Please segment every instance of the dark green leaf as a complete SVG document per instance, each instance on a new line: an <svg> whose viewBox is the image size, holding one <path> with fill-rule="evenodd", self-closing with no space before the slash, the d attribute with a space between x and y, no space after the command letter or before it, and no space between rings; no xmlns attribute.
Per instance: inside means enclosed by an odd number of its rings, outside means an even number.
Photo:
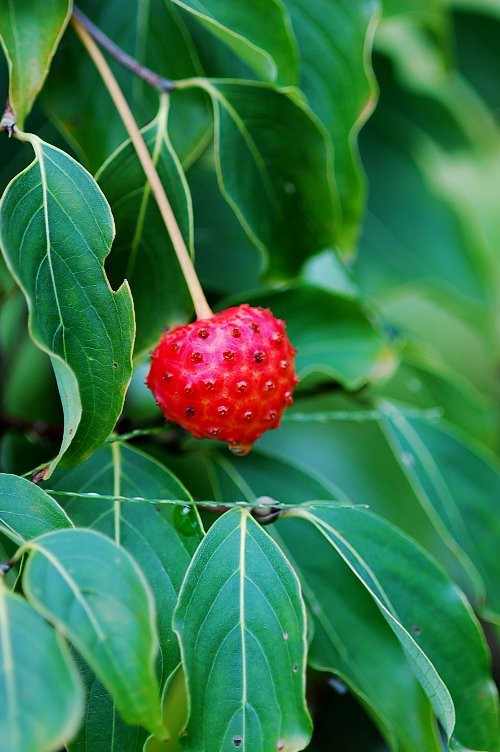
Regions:
<svg viewBox="0 0 500 752"><path fill-rule="evenodd" d="M71 521L57 502L36 485L18 476L0 473L0 529L10 538L17 543L21 543L44 533L71 526Z"/></svg>
<svg viewBox="0 0 500 752"><path fill-rule="evenodd" d="M83 713L83 687L67 647L59 636L31 606L21 597L8 591L0 580L0 743L3 750L10 752L53 752L69 741L76 732Z"/></svg>
<svg viewBox="0 0 500 752"><path fill-rule="evenodd" d="M17 120L17 124L21 129L37 95L44 83L51 61L69 18L71 4L69 0L23 0L19 2L12 0L5 0L0 6L0 41L8 61L10 74L9 99Z"/></svg>
<svg viewBox="0 0 500 752"><path fill-rule="evenodd" d="M30 166L9 184L0 204L0 243L9 267L23 290L30 308L30 332L36 344L50 355L58 383L65 416L65 432L59 455L50 465L52 470L64 453L66 462L78 462L99 446L112 430L121 411L125 393L131 374L131 353L134 335L134 317L130 291L126 283L115 293L111 290L102 266L113 239L113 222L109 207L93 179L82 167L67 155L34 136L29 136L37 157Z"/></svg>
<svg viewBox="0 0 500 752"><path fill-rule="evenodd" d="M360 223L364 209L365 189L356 142L358 132L375 104L375 85L370 63L371 45L378 13L378 0L337 0L333 3L323 0L285 0L299 44L302 65L300 85L314 111L319 117L331 136L335 151L335 174L339 190L342 213L342 228L339 242L344 251L352 252L355 247Z"/></svg>
<svg viewBox="0 0 500 752"><path fill-rule="evenodd" d="M299 509L286 511L285 516L297 517L312 524L342 558L367 589L399 640L449 739L453 737L455 748L495 752L500 746L497 709L497 693L490 675L490 658L484 636L463 594L429 556L409 538L373 514L361 508L312 503Z"/></svg>
<svg viewBox="0 0 500 752"><path fill-rule="evenodd" d="M335 230L335 202L333 184L331 150L323 129L296 89L291 88L278 90L269 85L253 82L194 79L185 85L201 87L211 96L215 120L215 155L220 189L251 239L263 254L269 268L269 273L274 279L296 273L306 258L332 244Z"/></svg>
<svg viewBox="0 0 500 752"><path fill-rule="evenodd" d="M141 571L130 556L105 536L90 530L69 530L46 534L25 545L31 551L23 578L23 588L30 602L69 638L111 694L118 710L126 722L144 726L157 735L163 735L158 683L154 674L154 661L157 650L154 601Z"/></svg>
<svg viewBox="0 0 500 752"><path fill-rule="evenodd" d="M195 555L182 589L174 620L174 627L179 634L190 699L190 716L184 747L191 752L232 752L235 746L246 752L281 748L294 752L303 749L310 735L310 722L304 699L305 645L305 627L304 610L297 579L278 547L244 510L233 510L222 517L213 525ZM206 711L217 707L217 713Z"/></svg>
<svg viewBox="0 0 500 752"><path fill-rule="evenodd" d="M383 407L387 419L383 424L396 456L423 506L444 541L463 561L475 585L480 608L485 617L500 623L500 597L498 585L500 577L500 564L498 553L500 526L496 502L500 494L500 471L495 460L452 429L440 423L406 416L393 404L384 402Z"/></svg>
<svg viewBox="0 0 500 752"><path fill-rule="evenodd" d="M126 278L130 285L134 301L137 323L136 350L140 352L157 342L164 327L184 323L193 310L186 285L168 233L133 146L127 140L106 162L96 176L101 188L109 201L116 225L117 236L107 266L111 280L115 285ZM193 225L191 201L185 177L168 135L167 126L169 115L168 97L163 95L158 115L142 132L166 191L187 247L193 251Z"/></svg>
<svg viewBox="0 0 500 752"><path fill-rule="evenodd" d="M120 118L91 60L75 35L71 33L65 36L55 60L44 92L43 101L51 118L91 171L95 172L119 145L125 141L127 135ZM203 74L197 52L186 26L177 9L170 0L153 0L139 4L134 0L82 0L78 5L89 17L123 49L151 69L170 79L178 79ZM209 104L205 95L200 90L171 94L173 103L170 130L175 149L183 163L190 162L203 146L209 136L211 125ZM110 59L110 64L139 124L147 123L153 119L158 109L158 96L155 90Z"/></svg>
<svg viewBox="0 0 500 752"><path fill-rule="evenodd" d="M227 45L264 79L292 85L297 82L298 68L298 58L295 39L292 32L290 21L282 0L254 0L250 4L245 0L233 0L229 3L222 0L172 0L191 14Z"/></svg>
<svg viewBox="0 0 500 752"><path fill-rule="evenodd" d="M367 707L392 749L404 752L440 752L441 746L438 740L429 702L419 684L397 640L363 586L338 557L332 557L330 544L311 526L306 526L299 520L288 519L272 526L271 534L283 548L299 577L313 625L313 635L309 653L309 662L313 667L339 675Z"/></svg>

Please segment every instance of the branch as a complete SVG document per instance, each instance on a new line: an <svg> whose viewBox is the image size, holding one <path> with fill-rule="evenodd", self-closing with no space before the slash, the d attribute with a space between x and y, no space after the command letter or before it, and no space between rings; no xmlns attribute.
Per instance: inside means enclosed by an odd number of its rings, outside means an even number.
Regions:
<svg viewBox="0 0 500 752"><path fill-rule="evenodd" d="M162 94L175 88L175 82L163 77L141 64L118 46L80 10L75 5L73 8L73 16L78 22L98 44L124 67L153 87Z"/></svg>

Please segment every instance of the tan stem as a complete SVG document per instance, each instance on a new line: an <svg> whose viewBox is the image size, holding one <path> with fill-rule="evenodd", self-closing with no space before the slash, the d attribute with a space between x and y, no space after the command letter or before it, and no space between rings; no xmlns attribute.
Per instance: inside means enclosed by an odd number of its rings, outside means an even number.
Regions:
<svg viewBox="0 0 500 752"><path fill-rule="evenodd" d="M176 219L154 164L129 106L113 74L100 50L92 38L75 17L70 20L74 28L98 70L124 124L147 178L168 232L193 302L196 314L198 319L210 318L213 314L207 302Z"/></svg>

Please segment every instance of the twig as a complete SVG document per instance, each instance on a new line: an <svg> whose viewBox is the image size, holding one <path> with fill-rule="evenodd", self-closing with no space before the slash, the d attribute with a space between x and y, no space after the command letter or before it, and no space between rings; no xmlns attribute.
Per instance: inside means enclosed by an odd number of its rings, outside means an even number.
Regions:
<svg viewBox="0 0 500 752"><path fill-rule="evenodd" d="M172 90L177 85L173 81L161 76L140 63L117 45L100 29L78 8L74 5L73 10L73 16L78 22L100 46L124 67L153 87L158 91L162 93Z"/></svg>
<svg viewBox="0 0 500 752"><path fill-rule="evenodd" d="M210 318L213 314L208 304L198 278L192 261L176 219L156 169L134 117L126 100L113 74L99 48L77 18L73 15L72 24L99 72L104 83L114 103L128 133L149 183L171 240L191 297L198 319Z"/></svg>

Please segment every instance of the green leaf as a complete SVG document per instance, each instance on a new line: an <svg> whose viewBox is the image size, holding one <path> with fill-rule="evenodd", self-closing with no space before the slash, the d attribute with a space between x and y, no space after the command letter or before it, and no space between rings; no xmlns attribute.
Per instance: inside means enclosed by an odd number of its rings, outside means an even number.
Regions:
<svg viewBox="0 0 500 752"><path fill-rule="evenodd" d="M7 0L0 5L0 40L8 62L10 75L9 100L16 117L17 125L21 129L44 82L52 59L70 16L71 4L69 0L23 0L19 2Z"/></svg>
<svg viewBox="0 0 500 752"><path fill-rule="evenodd" d="M132 143L128 140L110 157L95 176L109 202L116 225L117 236L107 266L112 283L116 284L127 278L133 294L137 325L136 350L140 352L156 343L164 327L184 323L192 313L192 303L172 243ZM158 115L142 132L172 207L187 247L193 252L193 224L191 200L185 177L168 135L169 99L163 94Z"/></svg>
<svg viewBox="0 0 500 752"><path fill-rule="evenodd" d="M171 626L173 612L186 570L203 534L198 516L194 507L157 502L176 499L189 501L190 495L173 474L155 460L130 446L115 441L102 447L85 462L77 467L67 470L58 469L50 481L51 491L61 502L72 521L79 527L87 527L103 533L125 548L142 570L155 599L159 649L156 671L162 688L180 662L180 656L177 641Z"/></svg>
<svg viewBox="0 0 500 752"><path fill-rule="evenodd" d="M43 103L53 121L90 171L95 172L103 163L127 138L127 133L113 103L106 93L100 77L88 55L74 34L67 34L55 59L43 95ZM196 49L185 23L178 10L170 0L151 0L139 3L134 0L83 0L77 4L117 45L140 62L161 75L174 80L203 74ZM175 149L183 164L191 162L207 142L211 128L211 117L208 99L201 91L192 90L171 93L173 103L170 126L170 133ZM153 88L130 73L113 60L108 60L138 122L142 124L150 122L158 111L158 93Z"/></svg>
<svg viewBox="0 0 500 752"><path fill-rule="evenodd" d="M349 389L356 389L368 382L386 375L396 366L396 357L382 332L371 320L357 301L312 284L303 283L277 291L246 295L244 299L258 306L269 307L274 315L286 320L288 337L297 349L296 368L299 377L305 384L333 379Z"/></svg>
<svg viewBox="0 0 500 752"><path fill-rule="evenodd" d="M125 392L131 376L131 353L134 336L133 306L128 286L125 282L116 293L112 291L103 270L103 263L112 243L114 228L109 207L92 177L76 162L63 152L30 135L36 157L31 165L9 184L0 204L0 245L10 269L23 290L30 309L30 333L37 346L50 355L58 383L65 416L64 436L59 454L46 471L47 476L63 455L67 463L81 461L103 442L112 430L122 409Z"/></svg>
<svg viewBox="0 0 500 752"><path fill-rule="evenodd" d="M344 251L352 252L355 247L360 223L364 210L365 188L356 141L358 132L370 114L376 99L375 83L370 63L371 45L378 13L378 0L336 0L335 4L324 0L285 0L299 45L301 61L301 74L300 85L311 107L321 120L332 138L335 154L335 173L341 203L342 227L339 243Z"/></svg>
<svg viewBox="0 0 500 752"><path fill-rule="evenodd" d="M341 677L367 708L392 749L403 752L439 752L442 748L436 735L436 724L432 716L431 707L412 670L397 639L385 621L365 588L338 557L331 557L331 546L313 526L306 526L299 520L287 519L271 527L271 533L283 549L299 577L312 624L312 640L309 651L309 663L318 670L333 672Z"/></svg>
<svg viewBox="0 0 500 752"><path fill-rule="evenodd" d="M310 722L304 699L305 643L304 608L297 579L278 547L244 510L235 509L224 515L213 525L196 553L183 585L174 619L174 627L179 635L190 700L190 715L184 747L191 752L230 752L237 746L242 750L284 749L295 752L304 748L310 735ZM218 712L206 712L216 707Z"/></svg>
<svg viewBox="0 0 500 752"><path fill-rule="evenodd" d="M0 473L0 528L2 532L15 542L21 543L48 532L58 529L71 527L71 520L57 502L36 485L18 476Z"/></svg>
<svg viewBox="0 0 500 752"><path fill-rule="evenodd" d="M251 3L241 0L234 0L230 3L219 0L172 0L191 14L240 57L264 79L292 85L297 82L298 70L298 55L290 21L282 0L255 0Z"/></svg>
<svg viewBox="0 0 500 752"><path fill-rule="evenodd" d="M392 403L384 402L382 406L386 416L383 426L386 434L394 449L394 453L421 503L444 541L463 563L476 587L475 596L483 616L500 624L500 596L498 586L500 575L500 564L498 554L498 542L500 531L496 502L500 489L500 470L496 461L451 427L447 428L445 424L406 416Z"/></svg>
<svg viewBox="0 0 500 752"><path fill-rule="evenodd" d="M490 674L490 658L484 636L463 594L436 563L413 541L389 524L367 511L359 508L312 503L299 509L286 511L285 516L297 517L312 524L345 562L366 588L399 640L448 737L458 748L494 752L500 747L497 708L497 693Z"/></svg>
<svg viewBox="0 0 500 752"><path fill-rule="evenodd" d="M30 605L21 597L8 591L0 580L0 738L3 749L12 752L53 752L69 741L76 732L83 713L83 688L77 671L67 647L60 637Z"/></svg>
<svg viewBox="0 0 500 752"><path fill-rule="evenodd" d="M268 274L275 280L295 274L307 257L332 244L335 230L336 204L333 185L331 148L323 129L296 89L277 89L267 84L254 82L193 79L183 85L200 87L208 92L212 100L215 120L215 157L220 189L250 238L260 250L268 266Z"/></svg>
<svg viewBox="0 0 500 752"><path fill-rule="evenodd" d="M23 587L29 601L71 641L111 694L121 715L127 723L144 726L153 733L163 736L158 683L154 674L154 662L157 650L154 602L142 572L127 553L102 534L88 530L69 530L46 534L25 545L31 553L24 572Z"/></svg>

